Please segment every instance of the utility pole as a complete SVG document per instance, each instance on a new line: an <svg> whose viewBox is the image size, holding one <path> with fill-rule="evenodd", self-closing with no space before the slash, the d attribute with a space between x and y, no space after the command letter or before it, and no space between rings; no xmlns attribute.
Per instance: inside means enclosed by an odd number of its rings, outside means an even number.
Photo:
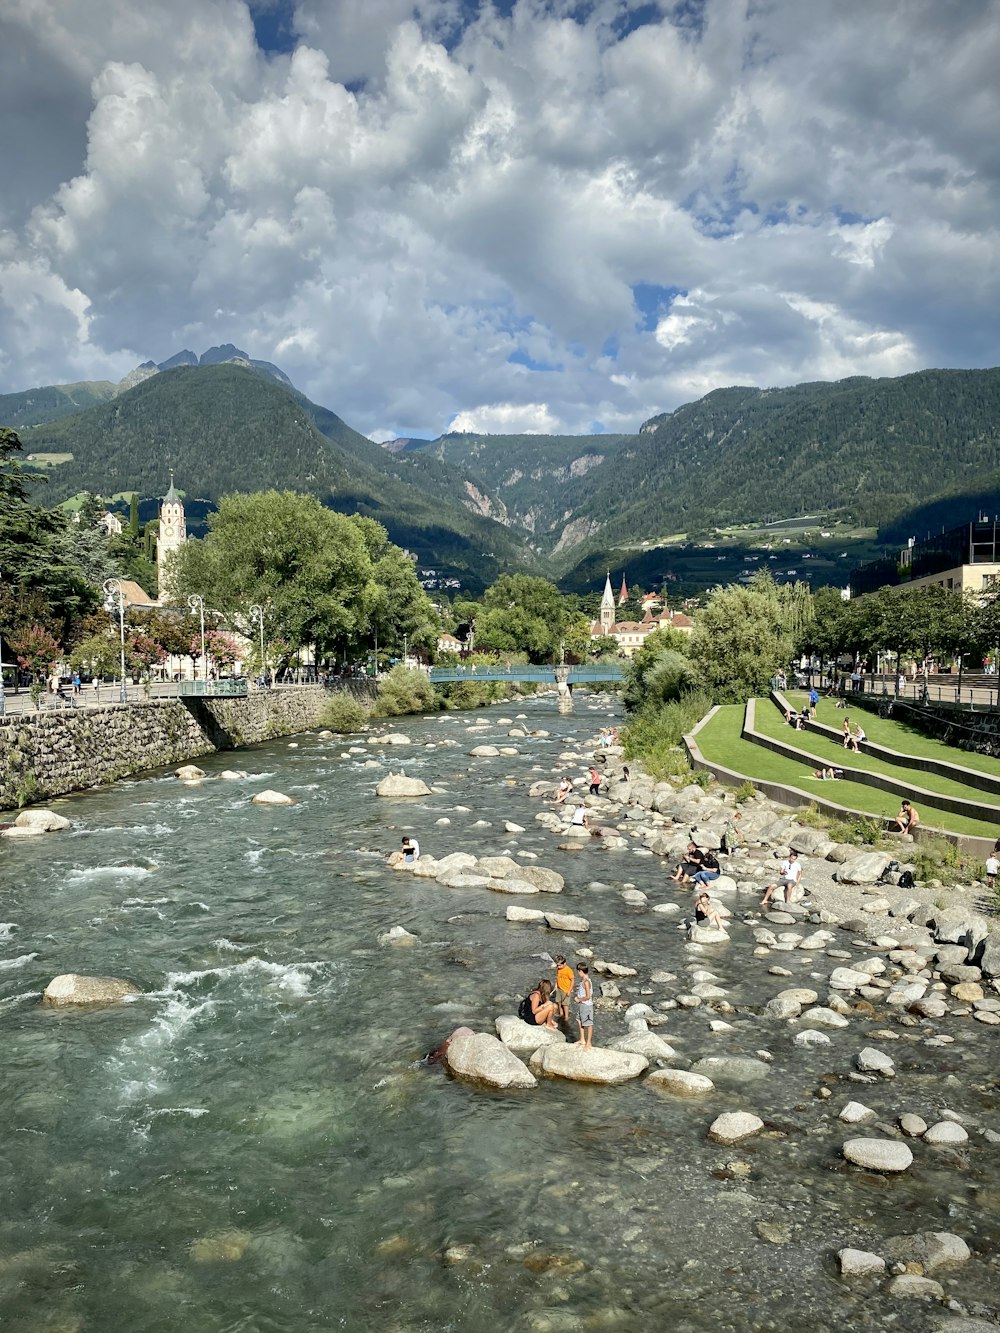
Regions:
<svg viewBox="0 0 1000 1333"><path fill-rule="evenodd" d="M200 623L200 631L201 653L203 673L203 680L207 682L207 660L205 648L205 637L204 618L205 604L202 595L194 594L188 597L188 604L191 610L199 613Z"/></svg>

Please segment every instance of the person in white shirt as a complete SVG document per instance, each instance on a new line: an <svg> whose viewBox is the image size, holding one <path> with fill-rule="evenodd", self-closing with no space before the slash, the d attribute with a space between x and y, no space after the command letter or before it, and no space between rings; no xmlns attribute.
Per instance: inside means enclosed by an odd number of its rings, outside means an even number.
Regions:
<svg viewBox="0 0 1000 1333"><path fill-rule="evenodd" d="M790 851L787 858L780 864L778 884L767 884L761 903L761 907L769 906L778 888L782 888L784 892L784 902L792 902L792 890L799 885L801 877L801 864L795 851Z"/></svg>
<svg viewBox="0 0 1000 1333"><path fill-rule="evenodd" d="M987 887L991 890L995 890L998 876L1000 873L1000 859L995 850L986 860L985 866Z"/></svg>

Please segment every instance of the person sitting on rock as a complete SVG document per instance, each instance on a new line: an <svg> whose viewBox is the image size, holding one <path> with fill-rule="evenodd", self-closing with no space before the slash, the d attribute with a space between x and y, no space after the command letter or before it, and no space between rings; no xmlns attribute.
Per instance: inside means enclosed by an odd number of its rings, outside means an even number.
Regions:
<svg viewBox="0 0 1000 1333"><path fill-rule="evenodd" d="M558 1011L558 1005L550 998L552 987L548 979L541 978L530 994L529 998L533 1020L536 1025L557 1030L558 1026L555 1020L555 1016Z"/></svg>
<svg viewBox="0 0 1000 1333"><path fill-rule="evenodd" d="M694 874L693 879L694 884L702 888L720 877L721 870L719 861L712 851L706 851L702 856L701 868Z"/></svg>
<svg viewBox="0 0 1000 1333"><path fill-rule="evenodd" d="M404 834L401 841L400 849L391 853L388 858L388 864L392 867L397 867L403 864L411 864L419 858L419 844L416 839Z"/></svg>
<svg viewBox="0 0 1000 1333"><path fill-rule="evenodd" d="M572 783L569 778L563 777L560 781L555 798L555 803L559 805L564 804L569 794L573 789Z"/></svg>
<svg viewBox="0 0 1000 1333"><path fill-rule="evenodd" d="M889 830L912 836L920 821L920 817L916 808L912 806L909 800L904 799L901 804L900 810L895 819L889 822Z"/></svg>
<svg viewBox="0 0 1000 1333"><path fill-rule="evenodd" d="M690 883L693 876L702 868L703 854L691 840L682 860L675 868L674 873L669 877L675 882L685 884Z"/></svg>
<svg viewBox="0 0 1000 1333"><path fill-rule="evenodd" d="M779 876L778 885L770 884L766 886L764 895L761 901L761 907L769 907L778 888L783 889L785 903L791 903L793 890L798 886L801 878L801 864L798 859L798 854L793 850L788 853L788 857L783 861L779 869Z"/></svg>
<svg viewBox="0 0 1000 1333"><path fill-rule="evenodd" d="M705 925L718 929L724 929L724 921L718 910L713 904L707 892L700 892L695 901L695 924L700 926Z"/></svg>
<svg viewBox="0 0 1000 1333"><path fill-rule="evenodd" d="M575 808L571 820L571 825L578 827L589 828L587 809L581 804Z"/></svg>

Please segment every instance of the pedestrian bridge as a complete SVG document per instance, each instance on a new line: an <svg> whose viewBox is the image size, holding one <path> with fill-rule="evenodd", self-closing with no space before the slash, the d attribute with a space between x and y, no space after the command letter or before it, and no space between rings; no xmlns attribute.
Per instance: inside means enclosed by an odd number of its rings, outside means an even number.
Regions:
<svg viewBox="0 0 1000 1333"><path fill-rule="evenodd" d="M512 681L536 683L565 683L569 685L604 682L621 683L625 677L625 671L619 663L593 663L571 666L547 666L505 665L498 663L451 667L431 667L430 679L433 684L444 684L468 681Z"/></svg>

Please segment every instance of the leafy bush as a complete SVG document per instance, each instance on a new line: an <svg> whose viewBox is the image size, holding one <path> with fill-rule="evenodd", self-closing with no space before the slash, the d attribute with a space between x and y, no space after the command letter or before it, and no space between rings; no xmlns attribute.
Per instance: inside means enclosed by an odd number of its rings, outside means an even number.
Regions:
<svg viewBox="0 0 1000 1333"><path fill-rule="evenodd" d="M621 734L625 758L640 760L648 772L657 780L689 771L686 755L678 749L684 734L690 731L712 706L711 698L702 691L690 691L674 702L657 707L649 705L640 711Z"/></svg>
<svg viewBox="0 0 1000 1333"><path fill-rule="evenodd" d="M427 676L422 672L408 669L398 664L379 684L377 699L372 711L374 716L387 717L436 711L441 705Z"/></svg>
<svg viewBox="0 0 1000 1333"><path fill-rule="evenodd" d="M344 734L361 731L368 722L370 712L363 704L347 692L336 695L328 701L321 718L320 725L332 731Z"/></svg>
<svg viewBox="0 0 1000 1333"><path fill-rule="evenodd" d="M751 800L756 796L757 792L755 785L749 780L744 780L735 790L734 796L737 803L742 803Z"/></svg>
<svg viewBox="0 0 1000 1333"><path fill-rule="evenodd" d="M705 769L694 770L689 773L687 785L698 785L702 790L706 790L711 784L713 780L713 776L711 772Z"/></svg>

